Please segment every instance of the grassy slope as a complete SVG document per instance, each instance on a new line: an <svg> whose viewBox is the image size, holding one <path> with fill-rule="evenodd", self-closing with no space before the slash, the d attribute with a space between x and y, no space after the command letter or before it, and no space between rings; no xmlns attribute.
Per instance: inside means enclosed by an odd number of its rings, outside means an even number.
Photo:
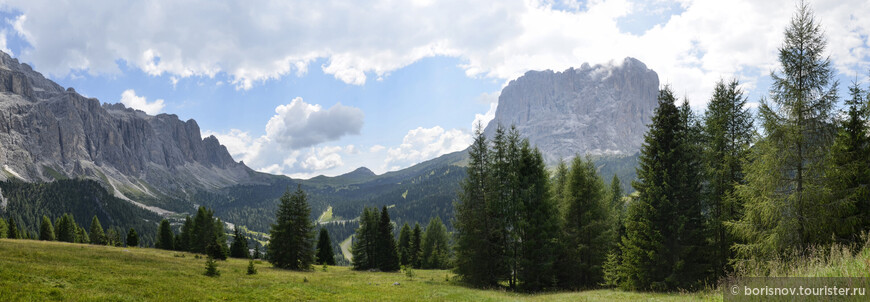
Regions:
<svg viewBox="0 0 870 302"><path fill-rule="evenodd" d="M445 280L445 275L451 275L448 271L432 270L417 270L415 279L409 280L401 273L375 273L350 271L347 267L330 267L324 273L319 266L314 272L296 272L274 269L266 263L257 264L259 274L251 276L245 275L247 261L233 259L219 263L220 278L203 277L204 259L196 259L190 254L150 249L109 247L47 242L0 239L0 295L4 301L57 299L62 300L157 300L166 301L234 300L246 301L265 300L406 301L429 300L472 301L575 301L592 300L599 301L652 300L661 301L722 299L719 293L691 294L659 294L635 293L607 290L526 295L494 290L480 290L467 288Z"/></svg>

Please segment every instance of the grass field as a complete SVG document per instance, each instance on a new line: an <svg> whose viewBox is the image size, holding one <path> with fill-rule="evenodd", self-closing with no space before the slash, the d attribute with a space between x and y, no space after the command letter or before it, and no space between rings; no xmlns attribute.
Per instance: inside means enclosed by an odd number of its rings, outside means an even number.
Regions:
<svg viewBox="0 0 870 302"><path fill-rule="evenodd" d="M722 295L718 291L688 294L660 294L627 292L611 290L547 293L533 295L519 294L497 290L471 289L444 278L454 276L447 270L416 270L416 277L409 279L401 273L356 272L344 267L328 267L326 273L319 266L310 272L297 272L275 269L265 262L257 263L258 275L246 275L247 261L234 259L219 262L220 276L215 278L203 276L205 259L195 259L193 254L141 248L124 248L23 240L0 239L0 301L60 300L75 301L85 300L110 301L192 301L215 300L248 301L272 300L291 301L306 300L329 301L415 301L424 300L447 301L621 301L634 300L651 301L722 300Z"/></svg>

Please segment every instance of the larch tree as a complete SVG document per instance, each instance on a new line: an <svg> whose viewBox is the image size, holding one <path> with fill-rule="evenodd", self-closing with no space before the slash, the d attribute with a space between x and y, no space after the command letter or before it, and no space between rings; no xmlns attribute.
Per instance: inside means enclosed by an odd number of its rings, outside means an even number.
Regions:
<svg viewBox="0 0 870 302"><path fill-rule="evenodd" d="M106 242L105 234L99 220L95 214L92 220L89 233L90 244L104 245Z"/></svg>
<svg viewBox="0 0 870 302"><path fill-rule="evenodd" d="M55 241L55 236L54 229L52 225L51 221L47 216L43 216L40 226L39 240L48 241Z"/></svg>

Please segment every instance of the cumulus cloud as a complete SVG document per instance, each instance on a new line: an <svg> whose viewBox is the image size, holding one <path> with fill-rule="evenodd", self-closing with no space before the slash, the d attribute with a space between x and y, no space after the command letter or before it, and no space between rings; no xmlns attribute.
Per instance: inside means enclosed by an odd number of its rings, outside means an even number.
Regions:
<svg viewBox="0 0 870 302"><path fill-rule="evenodd" d="M165 105L163 99L158 99L153 102L148 102L144 96L137 96L133 89L128 89L123 92L121 96L120 103L121 103L130 108L141 110L150 115L155 115L161 113Z"/></svg>
<svg viewBox="0 0 870 302"><path fill-rule="evenodd" d="M339 103L324 111L321 106L316 104L309 104L303 101L301 97L296 97L290 104L278 106L275 110L276 115L271 118L266 126L266 135L274 139L288 149L299 149L315 145L323 142L336 140L343 136L351 134L359 134L364 121L364 113L358 108L346 106Z"/></svg>
<svg viewBox="0 0 870 302"><path fill-rule="evenodd" d="M387 147L381 146L383 145L378 145L376 144L369 148L369 152L374 153L379 152L385 149Z"/></svg>
<svg viewBox="0 0 870 302"><path fill-rule="evenodd" d="M290 104L280 105L275 109L276 114L270 118L265 127L265 134L259 137L253 137L248 132L237 129L232 129L225 133L204 130L202 136L214 135L226 147L234 159L244 161L250 168L263 172L275 174L283 174L298 177L344 165L341 154L358 154L359 150L354 145L338 146L316 146L319 144L334 141L345 135L358 134L363 122L363 114L360 109L339 104L324 110L320 105L309 104L297 97Z"/></svg>
<svg viewBox="0 0 870 302"><path fill-rule="evenodd" d="M463 150L469 146L473 140L472 136L469 132L458 129L446 130L439 126L429 128L419 127L408 132L405 136L401 145L387 150L387 157L385 161L385 166L391 170L412 165L447 153Z"/></svg>
<svg viewBox="0 0 870 302"><path fill-rule="evenodd" d="M212 77L223 72L237 88L247 89L256 83L290 74L304 75L314 60L325 59L320 69L349 84L364 84L373 74L377 79L425 57L446 56L461 58L467 75L510 80L533 68L561 70L586 62L601 63L629 56L639 58L659 73L663 83L670 83L695 104L704 102L719 77L739 76L750 83L775 68L776 51L795 5L793 0L760 1L750 0L718 1L690 0L660 0L655 7L679 7L681 11L645 31L630 33L620 30L620 20L650 14L644 1L626 0L561 1L541 0L485 1L392 1L384 0L348 3L344 1L305 1L233 2L217 5L200 1L168 1L123 3L116 1L60 2L45 6L37 1L10 0L4 8L20 15L10 22L15 32L34 47L22 50L21 57L53 75L64 75L77 70L99 73L118 71L118 59L153 75L170 74L178 79L193 76ZM829 37L831 57L841 72L863 72L870 66L868 40L870 33L870 3L864 0L824 1L812 4Z"/></svg>
<svg viewBox="0 0 870 302"><path fill-rule="evenodd" d="M490 103L490 107L488 111L484 114L475 114L475 118L471 126L472 131L476 131L479 124L482 131L489 123L489 122L495 118L495 114L497 107L498 103Z"/></svg>

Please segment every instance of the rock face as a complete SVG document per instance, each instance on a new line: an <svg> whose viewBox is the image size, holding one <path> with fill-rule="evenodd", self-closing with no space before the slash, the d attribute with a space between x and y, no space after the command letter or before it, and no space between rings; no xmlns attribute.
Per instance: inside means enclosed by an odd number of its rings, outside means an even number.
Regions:
<svg viewBox="0 0 870 302"><path fill-rule="evenodd" d="M584 63L579 69L570 68L562 72L544 71L529 71L502 89L495 117L484 130L487 137L492 138L498 123L505 127L516 126L522 136L528 138L531 144L540 148L549 164L561 158L570 158L578 154L632 154L638 151L643 141L643 137L655 109L659 83L657 74L640 61L633 58L626 58L619 64L598 65L592 66Z"/></svg>
<svg viewBox="0 0 870 302"><path fill-rule="evenodd" d="M151 116L120 104L102 104L96 99L83 97L71 88L65 89L0 51L0 169L0 180L16 177L28 181L47 181L60 177L85 177L95 179L112 188L116 195L156 196L162 195L183 199L193 189L210 189L251 181L254 173L242 163L236 163L214 136L203 138L195 120L182 121L175 115L162 114Z"/></svg>

